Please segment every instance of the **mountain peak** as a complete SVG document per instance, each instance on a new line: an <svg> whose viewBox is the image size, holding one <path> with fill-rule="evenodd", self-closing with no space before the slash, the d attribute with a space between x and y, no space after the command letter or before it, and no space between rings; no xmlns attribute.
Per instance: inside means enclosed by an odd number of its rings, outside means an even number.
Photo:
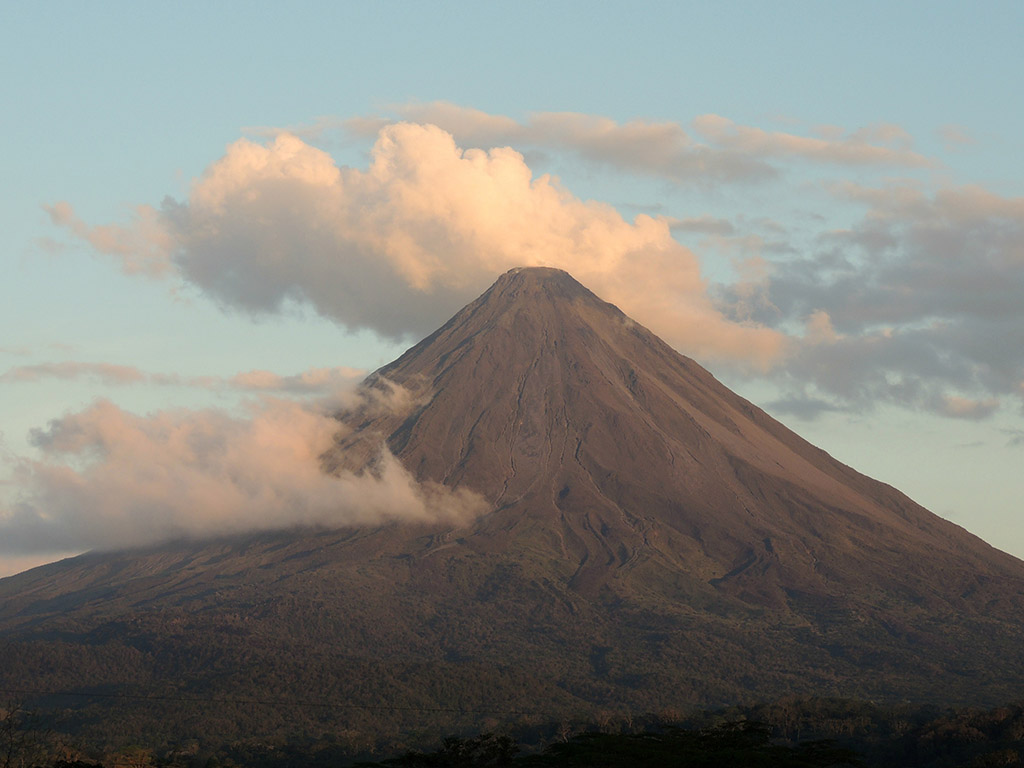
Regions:
<svg viewBox="0 0 1024 768"><path fill-rule="evenodd" d="M569 301L582 298L604 304L600 299L567 272L560 269L548 267L516 267L500 276L485 294L481 296L481 300L521 303L525 301Z"/></svg>
<svg viewBox="0 0 1024 768"><path fill-rule="evenodd" d="M509 270L499 277L494 287L506 285L535 290L556 287L570 288L578 291L591 293L566 271L558 268L539 266L531 267L516 267Z"/></svg>

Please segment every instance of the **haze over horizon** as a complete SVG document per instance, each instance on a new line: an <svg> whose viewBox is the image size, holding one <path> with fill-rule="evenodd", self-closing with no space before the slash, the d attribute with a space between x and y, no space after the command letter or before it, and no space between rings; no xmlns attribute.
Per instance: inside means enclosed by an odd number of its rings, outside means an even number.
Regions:
<svg viewBox="0 0 1024 768"><path fill-rule="evenodd" d="M727 6L649 4L641 15L620 4L596 14L581 4L341 8L313 3L284 19L271 6L85 7L45 4L4 10L4 103L18 105L2 122L9 153L3 194L4 338L0 340L0 576L70 551L132 543L145 529L192 534L320 520L318 509L340 492L358 521L368 492L379 510L395 499L424 515L429 502L398 473L387 489L325 487L310 463L330 432L322 413L361 378L433 330L510 267L540 265L562 268L815 444L1006 551L1024 558L1019 512L1024 434L1024 215L1021 108L1007 98L1024 77L1012 37L1024 19L1020 6L993 3L979 11L952 4Z"/></svg>

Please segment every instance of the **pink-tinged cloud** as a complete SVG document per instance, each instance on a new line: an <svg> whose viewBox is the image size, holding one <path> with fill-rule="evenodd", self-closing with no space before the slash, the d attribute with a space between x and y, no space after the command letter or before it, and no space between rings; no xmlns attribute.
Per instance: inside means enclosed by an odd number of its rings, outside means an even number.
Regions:
<svg viewBox="0 0 1024 768"><path fill-rule="evenodd" d="M12 368L0 375L0 382L33 382L45 379L63 379L94 378L106 384L122 385L142 382L150 379L147 375L135 367L103 363L69 362L43 363Z"/></svg>
<svg viewBox="0 0 1024 768"><path fill-rule="evenodd" d="M32 440L43 456L40 460L19 459L14 474L19 497L0 513L0 550L19 553L71 549L131 547L181 537L195 538L301 526L342 527L390 522L460 522L485 511L486 505L474 494L416 482L384 448L372 473L328 475L321 470L319 457L330 447L341 426L336 420L293 402L265 398L243 418L215 410L158 412L144 417L129 413L105 401L51 422L46 429L33 431Z"/></svg>
<svg viewBox="0 0 1024 768"><path fill-rule="evenodd" d="M909 149L909 136L900 127L889 125L876 126L846 135L832 135L827 138L806 137L782 132L769 132L756 127L740 125L720 115L708 114L696 118L693 123L695 130L714 145L753 156L768 158L791 156L819 162L843 165L869 165L916 168L937 166L936 161Z"/></svg>
<svg viewBox="0 0 1024 768"><path fill-rule="evenodd" d="M0 382L13 383L30 383L48 379L70 380L95 379L108 386L138 384L186 387L210 390L229 390L334 396L340 391L351 391L366 374L366 370L348 367L314 368L292 375L283 375L263 370L246 371L227 378L213 376L183 377L176 374L152 373L143 371L135 367L103 363L66 361L14 367L0 375Z"/></svg>
<svg viewBox="0 0 1024 768"><path fill-rule="evenodd" d="M939 137L943 142L945 150L950 152L960 150L967 146L976 144L977 140L962 126L952 124L948 124L940 127L937 133Z"/></svg>
<svg viewBox="0 0 1024 768"><path fill-rule="evenodd" d="M606 117L572 112L536 112L520 123L511 118L445 102L402 105L395 110L404 119L423 124L435 125L450 133L459 143L488 146L507 144L519 147L530 146L574 152L589 161L628 171L663 177L674 181L707 185L719 182L762 180L775 175L776 171L760 158L715 148L696 141L677 122L634 120L621 123Z"/></svg>
<svg viewBox="0 0 1024 768"><path fill-rule="evenodd" d="M610 205L577 199L551 176L534 177L521 154L509 148L461 149L449 133L431 125L400 123L382 129L365 170L339 167L329 155L286 133L265 145L240 139L192 185L188 201L167 203L159 215L163 231L158 243L174 243L165 255L181 277L223 304L256 313L276 312L291 302L303 302L351 329L368 328L392 337L415 337L427 334L510 267L539 265L560 267L683 350L707 360L729 360L763 369L780 359L787 345L783 334L751 323L731 321L712 302L695 255L672 238L669 220L640 215L629 223Z"/></svg>
<svg viewBox="0 0 1024 768"><path fill-rule="evenodd" d="M783 132L769 132L756 127L741 125L718 115L701 115L692 122L692 131L677 122L634 120L621 123L602 116L569 112L533 112L521 121L444 101L398 105L392 109L401 119L440 126L462 143L483 146L500 144L575 152L586 159L629 171L659 176L683 183L707 184L764 180L778 174L774 161L783 158L796 158L824 164L908 168L935 167L936 161L913 151L911 137L900 125L876 124L850 132L835 126L822 127L811 137ZM388 121L384 116L345 122L350 131L364 134L375 133Z"/></svg>
<svg viewBox="0 0 1024 768"><path fill-rule="evenodd" d="M349 390L366 375L366 370L347 367L313 368L296 375L283 376L266 370L253 370L238 374L230 378L227 382L231 387L241 390L302 394L307 393L329 395L342 390Z"/></svg>
<svg viewBox="0 0 1024 768"><path fill-rule="evenodd" d="M955 418L971 420L980 420L990 417L998 408L1001 402L996 398L989 398L980 400L950 395L945 395L938 404L936 410L944 415Z"/></svg>
<svg viewBox="0 0 1024 768"><path fill-rule="evenodd" d="M86 242L96 251L119 259L125 273L159 277L167 275L171 269L168 255L174 245L157 210L147 205L136 207L131 224L126 226L113 225L89 226L76 215L71 205L64 200L44 207L54 224L67 229Z"/></svg>

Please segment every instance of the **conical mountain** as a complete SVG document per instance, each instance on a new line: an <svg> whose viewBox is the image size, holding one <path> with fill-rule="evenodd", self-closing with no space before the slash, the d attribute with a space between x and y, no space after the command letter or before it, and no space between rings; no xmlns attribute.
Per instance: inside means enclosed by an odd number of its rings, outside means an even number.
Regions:
<svg viewBox="0 0 1024 768"><path fill-rule="evenodd" d="M583 593L613 583L641 582L656 571L690 577L758 604L780 607L791 601L838 596L875 602L879 594L901 591L920 601L942 600L977 590L979 581L1020 580L1023 564L921 508L901 493L840 464L722 385L709 373L558 269L523 268L510 271L435 333L371 377L371 386L401 386L411 406L388 414L349 414L357 432L342 439L327 461L330 467L357 465L374 454L381 440L418 478L481 492L497 511L480 522L474 536L495 546L547 545L576 566L571 585Z"/></svg>
<svg viewBox="0 0 1024 768"><path fill-rule="evenodd" d="M342 729L350 749L403 729L493 728L522 717L592 717L599 712L650 712L803 695L982 704L1009 702L1024 688L1024 564L930 513L899 492L843 466L722 385L709 373L557 269L513 269L441 328L366 380L365 405L342 414L336 446L322 458L326 470L374 471L384 445L418 480L479 493L489 509L470 521L327 531L291 531L210 542L175 542L141 551L88 554L0 581L0 688L77 693L39 699L63 711L62 728L102 740L265 737L270 743Z"/></svg>

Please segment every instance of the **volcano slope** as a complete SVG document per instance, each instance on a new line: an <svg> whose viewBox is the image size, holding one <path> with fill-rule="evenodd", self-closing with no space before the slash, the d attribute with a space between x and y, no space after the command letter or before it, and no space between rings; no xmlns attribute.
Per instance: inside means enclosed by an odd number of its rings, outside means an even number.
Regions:
<svg viewBox="0 0 1024 768"><path fill-rule="evenodd" d="M265 738L339 727L354 740L423 725L498 724L526 711L543 717L668 710L807 694L944 703L995 704L1017 697L1024 682L1024 564L927 511L899 492L843 466L719 383L709 373L557 269L514 269L432 335L367 379L365 405L338 416L346 425L323 460L325 471L374 471L383 444L420 480L473 491L485 497L490 511L465 524L397 525L338 531L293 531L198 544L175 543L140 551L86 555L0 581L0 638L5 658L0 684L3 688L150 696L116 721L128 734L143 729L150 738L259 733ZM72 710L67 699L52 697L44 703L67 708L69 726L103 736L102 698ZM380 410L375 391L402 405ZM335 704L334 709L297 706L298 701Z"/></svg>

